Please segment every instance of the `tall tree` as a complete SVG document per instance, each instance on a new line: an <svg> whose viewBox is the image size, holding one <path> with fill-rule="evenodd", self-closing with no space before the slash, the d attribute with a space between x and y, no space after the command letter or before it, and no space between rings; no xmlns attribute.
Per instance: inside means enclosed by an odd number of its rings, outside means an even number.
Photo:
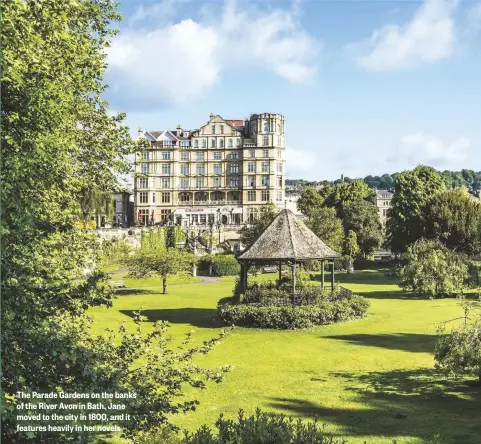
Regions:
<svg viewBox="0 0 481 444"><path fill-rule="evenodd" d="M401 253L406 251L407 247L423 237L425 232L425 223L423 215L423 209L429 200L439 193L445 191L445 184L440 174L430 166L418 166L413 170L404 172L397 176L394 185L394 196L392 200L392 208L388 210L387 231L388 240L391 246L392 251L396 253Z"/></svg>
<svg viewBox="0 0 481 444"><path fill-rule="evenodd" d="M481 252L481 204L470 196L465 189L458 189L453 191L448 191L435 195L426 205L424 210L425 230L425 237L431 239L436 239L440 241L449 248L453 250L465 253L469 255L477 254Z"/></svg>
<svg viewBox="0 0 481 444"><path fill-rule="evenodd" d="M341 182L331 187L327 187L321 190L321 194L324 199L324 205L330 207L336 207L337 215L342 218L343 216L343 208L347 205L353 202L363 200L372 200L376 192L371 188L361 179L357 179L348 183L344 182Z"/></svg>
<svg viewBox="0 0 481 444"><path fill-rule="evenodd" d="M260 211L259 216L253 223L248 226L243 227L240 233L240 240L246 249L251 246L260 235L264 232L267 227L274 219L279 212L279 209L273 204L269 203L261 207Z"/></svg>
<svg viewBox="0 0 481 444"><path fill-rule="evenodd" d="M371 255L381 244L383 240L383 233L377 206L371 202L364 200L359 200L349 203L343 207L343 224L345 232L353 231L356 235L357 242L361 253L364 257Z"/></svg>
<svg viewBox="0 0 481 444"><path fill-rule="evenodd" d="M149 429L167 421L168 414L194 408L191 401L172 402L175 396L180 396L182 382L198 387L202 370L193 375L192 353L185 351L169 362L162 361L165 329L159 327L145 340L145 334L126 335L122 333L115 339L92 337L85 312L90 306L110 305L114 296L103 274L95 272L85 278L82 273L85 265L94 259L98 244L85 230L75 229L83 218L81 199L93 183L99 192L108 192L116 188L118 175L129 171L127 155L141 148L130 139L128 128L122 125L125 115L108 116L108 104L100 98L105 88L102 82L106 65L105 50L115 32L111 24L119 19L115 3L109 0L56 0L44 1L2 0L1 31L2 46L1 77L2 90L1 117L1 237L2 413L2 442L21 444L28 442L56 444L74 442L88 443L96 439L95 432L77 431L71 434L58 432L23 432L16 429L16 392L137 392L143 402L125 402L129 414L136 419L124 426L129 437L140 428ZM147 368L133 366L139 358L146 359Z"/></svg>
<svg viewBox="0 0 481 444"><path fill-rule="evenodd" d="M344 232L341 219L337 218L336 211L334 208L319 207L312 210L310 216L306 222L306 224L324 243L337 252L341 252L342 250L344 239Z"/></svg>
<svg viewBox="0 0 481 444"><path fill-rule="evenodd" d="M319 207L323 204L323 199L320 195L318 191L313 187L305 187L302 192L297 202L297 207L300 212L306 216L310 216L313 210Z"/></svg>

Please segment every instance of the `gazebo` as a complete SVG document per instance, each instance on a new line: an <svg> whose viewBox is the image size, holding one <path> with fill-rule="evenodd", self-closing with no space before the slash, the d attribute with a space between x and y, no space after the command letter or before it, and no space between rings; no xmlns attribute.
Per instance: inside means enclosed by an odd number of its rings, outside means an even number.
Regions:
<svg viewBox="0 0 481 444"><path fill-rule="evenodd" d="M281 268L283 264L291 265L292 274L292 284L293 298L296 294L296 264L312 260L321 260L321 285L323 289L325 283L324 266L326 260L331 266L331 286L334 290L334 259L339 255L325 244L299 219L289 210L283 209L253 244L239 255L237 259L241 266L241 281L243 290L247 289L247 273L250 265L277 265L279 269L279 282L281 278Z"/></svg>

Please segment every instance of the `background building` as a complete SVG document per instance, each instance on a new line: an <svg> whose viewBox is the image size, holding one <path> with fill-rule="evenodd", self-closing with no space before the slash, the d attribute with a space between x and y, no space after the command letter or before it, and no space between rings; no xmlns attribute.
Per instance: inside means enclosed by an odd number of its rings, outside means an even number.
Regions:
<svg viewBox="0 0 481 444"><path fill-rule="evenodd" d="M153 131L139 131L139 136L151 141L151 148L136 155L136 176L134 185L135 213L138 223L142 224L174 222L184 225L206 225L212 223L227 225L239 225L256 219L261 206L271 202L280 207L284 207L285 139L284 117L279 114L264 113L251 115L246 121L224 119L218 115L211 114L208 123L195 130L185 130L178 126L175 130Z"/></svg>
<svg viewBox="0 0 481 444"><path fill-rule="evenodd" d="M387 211L391 206L391 202L393 197L393 193L389 191L385 190L376 190L375 203L377 205L379 212L379 217L384 227L387 219Z"/></svg>

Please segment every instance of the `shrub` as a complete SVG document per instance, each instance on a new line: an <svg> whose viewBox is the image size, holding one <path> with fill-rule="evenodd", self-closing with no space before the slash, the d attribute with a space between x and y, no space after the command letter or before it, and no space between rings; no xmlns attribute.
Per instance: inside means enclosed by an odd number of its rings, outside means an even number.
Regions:
<svg viewBox="0 0 481 444"><path fill-rule="evenodd" d="M400 287L411 292L428 297L433 297L443 295L450 295L462 293L465 287L465 282L468 277L468 268L466 260L464 256L450 250L438 241L426 240L422 239L410 247L405 255L408 262L408 264L401 269L400 274L401 280Z"/></svg>
<svg viewBox="0 0 481 444"><path fill-rule="evenodd" d="M243 412L239 412L237 420L228 420L221 415L216 423L217 433L213 432L210 428L204 426L191 435L187 435L184 444L348 444L345 440L334 438L324 432L323 428L315 421L304 423L300 420L294 420L283 415L266 414L257 409L256 413L245 419Z"/></svg>
<svg viewBox="0 0 481 444"><path fill-rule="evenodd" d="M339 257L334 260L334 264L335 270L347 270L349 267L352 260L351 256L347 255L342 255L344 256Z"/></svg>
<svg viewBox="0 0 481 444"><path fill-rule="evenodd" d="M213 258L213 274L216 276L232 276L240 274L240 266L236 259L234 255L214 255Z"/></svg>
<svg viewBox="0 0 481 444"><path fill-rule="evenodd" d="M481 384L481 318L478 313L474 320L469 319L471 310L470 304L466 302L464 306L465 312L465 317L460 326L447 333L443 325L438 332L440 336L437 342L435 352L436 368L449 376L459 377L464 375L477 377Z"/></svg>
<svg viewBox="0 0 481 444"><path fill-rule="evenodd" d="M290 305L278 306L263 306L259 303L255 304L221 304L218 308L218 318L222 325L233 325L258 328L289 329L309 328L317 325L321 325L353 319L359 318L365 316L369 305L368 300L358 295L353 295L351 298L331 301L326 299L318 301L316 305L306 305L294 306Z"/></svg>

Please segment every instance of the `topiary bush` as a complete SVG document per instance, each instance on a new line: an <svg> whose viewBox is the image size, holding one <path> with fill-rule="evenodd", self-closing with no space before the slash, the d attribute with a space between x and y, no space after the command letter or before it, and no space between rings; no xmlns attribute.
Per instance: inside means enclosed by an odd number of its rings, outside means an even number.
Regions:
<svg viewBox="0 0 481 444"><path fill-rule="evenodd" d="M232 325L257 328L288 329L296 329L309 328L320 325L360 318L366 315L370 302L366 299L356 294L349 298L331 301L326 299L318 301L317 305L302 305L298 306L288 305L276 306L257 303L247 304L236 304L224 303L219 305L217 314L219 322L223 325Z"/></svg>

